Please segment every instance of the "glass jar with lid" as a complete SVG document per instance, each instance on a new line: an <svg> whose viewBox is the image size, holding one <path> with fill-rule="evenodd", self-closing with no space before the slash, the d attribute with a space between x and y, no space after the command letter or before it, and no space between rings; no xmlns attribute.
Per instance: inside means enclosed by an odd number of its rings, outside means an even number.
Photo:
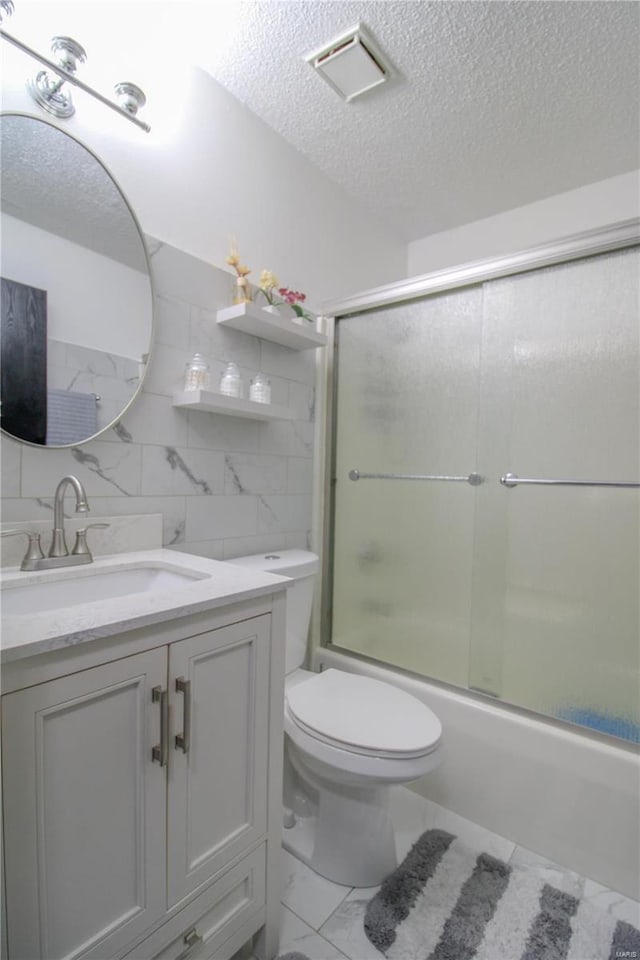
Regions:
<svg viewBox="0 0 640 960"><path fill-rule="evenodd" d="M271 403L271 383L263 373L258 372L250 382L249 399L256 402L267 403Z"/></svg>
<svg viewBox="0 0 640 960"><path fill-rule="evenodd" d="M201 389L205 390L209 389L210 383L210 376L209 365L205 357L201 353L196 353L192 359L186 364L184 378L184 390L188 391Z"/></svg>
<svg viewBox="0 0 640 960"><path fill-rule="evenodd" d="M240 374L239 366L233 361L229 361L226 365L220 383L220 393L232 397L242 398L243 394L243 383Z"/></svg>

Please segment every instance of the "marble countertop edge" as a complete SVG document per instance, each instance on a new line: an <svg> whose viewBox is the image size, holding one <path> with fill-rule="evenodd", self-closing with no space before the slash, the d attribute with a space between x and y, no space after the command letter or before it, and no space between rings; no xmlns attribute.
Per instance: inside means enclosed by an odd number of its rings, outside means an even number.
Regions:
<svg viewBox="0 0 640 960"><path fill-rule="evenodd" d="M129 631L285 590L291 580L244 566L164 549L154 549L101 557L86 566L37 572L21 572L18 568L5 569L2 574L3 588L72 578L81 590L81 580L99 572L122 571L142 566L199 574L201 578L170 590L141 592L23 615L3 616L0 658L2 664L98 639L103 639Z"/></svg>

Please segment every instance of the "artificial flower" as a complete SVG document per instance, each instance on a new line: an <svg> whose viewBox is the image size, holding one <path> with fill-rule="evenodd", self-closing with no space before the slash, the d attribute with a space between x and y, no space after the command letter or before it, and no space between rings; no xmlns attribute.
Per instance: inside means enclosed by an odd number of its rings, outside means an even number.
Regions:
<svg viewBox="0 0 640 960"><path fill-rule="evenodd" d="M241 264L239 254L234 242L232 242L230 253L226 258L225 262L234 268L237 275L236 288L234 299L234 303L247 303L251 302L251 289L246 277L252 271L249 267Z"/></svg>
<svg viewBox="0 0 640 960"><path fill-rule="evenodd" d="M300 292L290 290L284 287L277 290L280 294L289 305L293 305L299 302L304 302L306 299L306 295Z"/></svg>
<svg viewBox="0 0 640 960"><path fill-rule="evenodd" d="M278 288L278 292L283 298L284 302L291 307L298 317L305 319L310 322L314 322L314 318L304 310L300 304L306 300L306 295L298 291L292 291L285 287Z"/></svg>
<svg viewBox="0 0 640 960"><path fill-rule="evenodd" d="M259 284L260 288L264 291L274 289L278 284L278 279L275 274L271 271L264 269L261 272Z"/></svg>
<svg viewBox="0 0 640 960"><path fill-rule="evenodd" d="M266 269L263 269L260 275L259 288L258 292L263 294L268 303L272 306L277 304L277 299L274 295L274 288L276 288L278 283L278 279L274 273Z"/></svg>

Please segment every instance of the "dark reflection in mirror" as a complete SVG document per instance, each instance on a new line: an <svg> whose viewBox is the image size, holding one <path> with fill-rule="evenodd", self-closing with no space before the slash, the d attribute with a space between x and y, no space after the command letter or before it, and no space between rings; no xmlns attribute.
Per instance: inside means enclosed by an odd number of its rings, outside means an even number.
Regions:
<svg viewBox="0 0 640 960"><path fill-rule="evenodd" d="M101 433L119 419L140 387L150 350L152 331L152 293L146 250L138 224L121 191L101 162L81 143L45 120L7 113L0 118L2 161L0 193L2 217L0 355L2 407L0 421L1 430L24 442L50 446L77 445Z"/></svg>

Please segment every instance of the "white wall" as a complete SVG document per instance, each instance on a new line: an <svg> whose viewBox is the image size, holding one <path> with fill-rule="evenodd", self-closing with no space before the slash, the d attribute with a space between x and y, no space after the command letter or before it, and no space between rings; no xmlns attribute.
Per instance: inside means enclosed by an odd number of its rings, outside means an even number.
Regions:
<svg viewBox="0 0 640 960"><path fill-rule="evenodd" d="M235 236L243 261L254 269L250 279L256 281L262 268L274 270L283 284L307 293L309 305L404 277L406 269L406 243L393 235L292 147L199 68L181 69L165 48L166 63L154 74L136 78L145 88L148 100L143 116L153 127L147 135L80 91L72 92L78 112L58 125L95 151L116 178L146 232L211 264L223 266L231 236ZM36 107L24 87L24 79L38 69L34 61L5 43L3 47L2 108L47 117ZM113 18L109 3L92 3L93 18ZM9 31L36 45L32 37L20 35L17 10ZM109 49L92 51L92 60L109 60ZM81 76L90 83L95 70L89 60Z"/></svg>
<svg viewBox="0 0 640 960"><path fill-rule="evenodd" d="M150 284L147 276L109 258L4 213L1 220L2 231L1 272L3 277L45 290L47 294L47 333L49 338L136 360L149 351L152 307Z"/></svg>
<svg viewBox="0 0 640 960"><path fill-rule="evenodd" d="M201 70L181 70L167 45L157 52L165 58L155 79L133 71L128 76L143 86L149 100L144 112L153 132L146 134L75 89L76 116L57 124L97 153L118 182L145 232L162 242L151 246L155 290L156 338L144 389L117 427L77 450L39 450L2 437L2 516L7 522L48 517L57 480L69 471L83 479L94 515L163 514L163 544L216 558L309 545L314 425L315 351L294 351L216 326L215 310L231 303L234 275L223 265L231 234L236 237L243 260L253 268L252 280L264 266L278 273L282 283L307 293L310 305L405 276L407 248L283 140ZM270 377L274 402L294 408L296 420L263 424L200 412L173 409L171 395L195 349L210 358L215 383L226 360L237 360L246 383L260 369ZM32 60L3 42L2 109L44 117L25 91L24 80L39 69ZM87 43L88 62L81 76L106 93L108 84L96 80L100 60L117 59L118 50ZM38 39L19 31L19 13L33 4L24 2L8 26L9 31L46 54L51 31ZM73 20L62 16L70 4L56 3L56 32L76 36ZM115 4L93 2L90 17L113 23ZM153 21L148 17L144 45L153 46ZM120 8L128 27L125 4Z"/></svg>
<svg viewBox="0 0 640 960"><path fill-rule="evenodd" d="M640 171L634 171L576 189L481 220L411 242L408 248L408 276L415 276L468 262L516 252L570 235L640 216Z"/></svg>

